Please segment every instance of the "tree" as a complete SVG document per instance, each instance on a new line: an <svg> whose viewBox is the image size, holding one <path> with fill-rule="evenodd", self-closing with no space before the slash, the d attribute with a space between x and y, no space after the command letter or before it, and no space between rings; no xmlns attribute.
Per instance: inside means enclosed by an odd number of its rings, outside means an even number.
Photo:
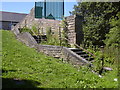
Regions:
<svg viewBox="0 0 120 90"><path fill-rule="evenodd" d="M105 42L107 46L117 46L117 48L120 44L120 12L119 11L117 15L118 17L119 19L118 19L114 17L110 20L110 24L112 28L111 28L109 32L106 36L106 40L103 42Z"/></svg>
<svg viewBox="0 0 120 90"><path fill-rule="evenodd" d="M88 2L90 3L86 2L81 2L83 3L78 3L78 5L74 6L74 12L73 10L72 14L82 15L84 17L83 26L84 37L84 41L83 43L85 47L88 47L92 45L99 46L104 45L103 39L104 40L106 39L106 35L109 31L111 28L109 21L110 20L112 16L116 17L116 15L120 10L119 11L120 5L119 7L120 2Z"/></svg>

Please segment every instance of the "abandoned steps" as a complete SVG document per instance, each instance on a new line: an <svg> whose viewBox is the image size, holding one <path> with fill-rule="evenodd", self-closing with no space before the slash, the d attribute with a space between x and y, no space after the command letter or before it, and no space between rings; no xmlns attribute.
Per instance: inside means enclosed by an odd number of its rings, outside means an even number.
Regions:
<svg viewBox="0 0 120 90"><path fill-rule="evenodd" d="M44 19L45 18L39 19L37 19L33 16L35 15L34 10L36 8L33 8L30 12L21 22L16 25L17 26L12 27L12 31L15 35L17 39L28 46L32 48L35 48L37 51L45 53L47 55L52 56L58 58L62 58L62 59L72 63L74 65L87 65L91 64L90 60L92 60L92 57L89 61L89 56L87 54L80 50L74 51L76 50L72 50L66 47L61 46L45 45L41 45L37 43L40 43L39 39L41 39L45 40L45 38L44 36L42 37L40 36L36 37L38 36L33 36L28 32L20 32L19 30L24 27L26 27L32 29L32 26L37 26L37 28L40 28L39 33L43 33L43 35L47 34L46 33L46 29L47 31L48 27L51 27L51 31L54 32L56 32L56 34L59 34L58 30L62 31L64 29L60 26L62 22L58 20ZM70 16L66 17L66 21L68 25L68 36L69 42L68 42L72 47L73 43L75 43L79 45L80 44L76 42L78 42L82 39L79 38L81 37L76 34L78 33L79 35L81 28L82 28L80 23L81 23L82 16L80 19L78 16L74 15L75 16ZM78 23L80 24L77 24Z"/></svg>
<svg viewBox="0 0 120 90"><path fill-rule="evenodd" d="M42 52L47 55L57 58L60 58L67 62L69 62L74 65L78 66L82 66L84 65L88 66L92 65L92 63L89 59L89 56L85 55L87 54L82 51L83 50L77 49L73 49L61 46L46 45L42 45L38 44L38 43L35 39L29 32L25 32L16 34L17 31L18 33L17 29L15 29L11 31L16 35L16 37L17 39L28 46L32 48L35 48L38 52Z"/></svg>
<svg viewBox="0 0 120 90"><path fill-rule="evenodd" d="M70 50L74 53L78 55L84 59L91 62L95 59L94 58L90 56L85 52L82 50L78 48L67 48ZM44 36L46 35L42 36L41 37L41 38L39 36L39 38L35 36L32 37L36 40L36 41L39 45L41 41L41 39L42 37L42 40L46 41L47 39L48 38ZM56 58L61 58L59 56L55 55L53 56Z"/></svg>
<svg viewBox="0 0 120 90"><path fill-rule="evenodd" d="M47 41L47 39L46 35L39 36L41 35L38 36L34 35L33 37L36 41L38 44L42 41Z"/></svg>
<svg viewBox="0 0 120 90"><path fill-rule="evenodd" d="M88 61L93 61L94 59L94 58L90 56L85 52L82 50L78 48L69 48L69 49L81 57Z"/></svg>
<svg viewBox="0 0 120 90"><path fill-rule="evenodd" d="M70 50L74 53L78 55L84 59L88 61L92 61L91 62L95 59L94 58L89 56L87 53L82 50L78 48L67 48ZM39 45L41 41L41 40L40 36L39 38L35 36L32 37L36 40L36 41ZM47 38L45 36L41 36L43 41L44 39L46 41ZM60 58L60 56L56 55L53 56L56 58Z"/></svg>

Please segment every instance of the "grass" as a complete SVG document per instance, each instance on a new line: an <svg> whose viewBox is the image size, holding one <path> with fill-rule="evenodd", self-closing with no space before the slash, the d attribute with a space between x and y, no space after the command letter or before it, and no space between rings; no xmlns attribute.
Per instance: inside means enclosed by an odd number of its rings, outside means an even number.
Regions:
<svg viewBox="0 0 120 90"><path fill-rule="evenodd" d="M2 67L1 63L2 65L2 32L0 32L0 71ZM1 74L1 73L0 72L0 74Z"/></svg>
<svg viewBox="0 0 120 90"><path fill-rule="evenodd" d="M101 78L89 71L89 69L81 67L79 68L74 68L71 64L65 63L58 59L53 58L49 56L47 56L41 53L38 53L35 49L31 48L28 47L23 44L15 39L15 36L10 31L0 31L0 33L2 32L2 50L3 48L2 55L2 74L3 84L3 88L117 88L118 84L118 82L114 81L115 78L119 78L117 76L117 70L115 69L114 71L108 72L105 74L103 78Z"/></svg>

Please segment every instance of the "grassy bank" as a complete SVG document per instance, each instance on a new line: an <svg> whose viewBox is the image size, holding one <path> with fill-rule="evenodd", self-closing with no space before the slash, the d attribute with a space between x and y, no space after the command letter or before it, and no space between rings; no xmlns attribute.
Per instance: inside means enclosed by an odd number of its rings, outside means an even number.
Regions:
<svg viewBox="0 0 120 90"><path fill-rule="evenodd" d="M2 50L3 48L2 56L3 54L2 61L2 74L3 84L3 88L117 88L118 84L118 82L113 80L116 78L117 78L117 70L115 69L114 71L108 72L101 78L91 72L86 68L82 68L80 67L79 69L75 68L71 65L67 63L62 62L61 60L50 57L38 52L32 48L30 48L26 46L20 42L16 40L13 34L9 31L2 31Z"/></svg>

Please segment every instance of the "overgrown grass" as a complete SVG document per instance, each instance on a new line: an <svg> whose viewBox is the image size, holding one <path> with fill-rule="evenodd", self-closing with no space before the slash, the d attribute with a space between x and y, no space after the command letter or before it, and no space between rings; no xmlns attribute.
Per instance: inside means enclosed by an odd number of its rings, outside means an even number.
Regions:
<svg viewBox="0 0 120 90"><path fill-rule="evenodd" d="M3 84L3 88L34 88L32 87L37 88L117 88L118 84L118 82L113 80L116 78L118 78L117 75L117 70L114 70L110 72L108 72L101 78L89 71L89 69L80 67L81 68L74 68L71 64L65 63L58 59L53 59L55 58L50 57L38 52L32 48L30 48L26 46L20 42L16 40L13 34L9 31L2 31L2 45L3 51L2 56L3 54L2 61L2 69L3 73L2 74Z"/></svg>
<svg viewBox="0 0 120 90"><path fill-rule="evenodd" d="M2 32L0 32L0 90L2 86L2 80L1 75L2 77L2 71L1 73L2 69Z"/></svg>

